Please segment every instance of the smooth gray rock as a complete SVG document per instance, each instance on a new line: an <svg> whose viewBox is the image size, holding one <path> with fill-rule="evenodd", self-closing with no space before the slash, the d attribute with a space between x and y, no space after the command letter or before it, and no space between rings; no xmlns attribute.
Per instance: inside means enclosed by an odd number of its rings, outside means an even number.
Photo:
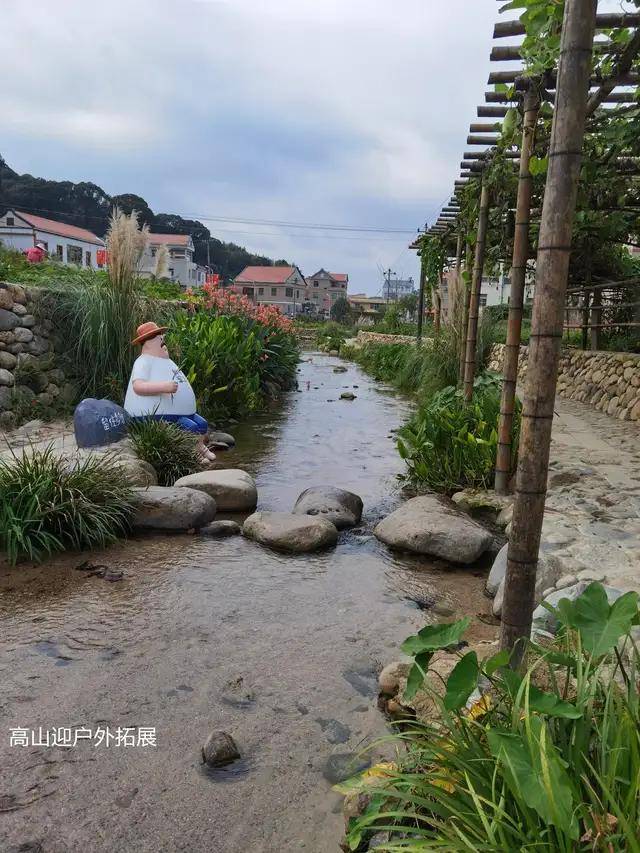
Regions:
<svg viewBox="0 0 640 853"><path fill-rule="evenodd" d="M203 760L208 766L215 767L220 767L228 764L241 757L240 753L234 740L229 734L223 731L217 730L210 733L202 749L202 754Z"/></svg>
<svg viewBox="0 0 640 853"><path fill-rule="evenodd" d="M495 616L501 616L504 592L504 580L506 573L508 542L501 549L495 559L488 577L485 588L487 593L494 597L492 611ZM540 552L537 569L535 592L535 603L538 604L544 596L544 592L547 588L554 587L557 580L563 572L563 565L561 559L552 555L545 556Z"/></svg>
<svg viewBox="0 0 640 853"><path fill-rule="evenodd" d="M219 511L236 512L246 511L255 509L257 502L257 491L254 479L245 471L238 469L224 469L202 471L179 478L174 485L179 488L186 487L204 492L214 498Z"/></svg>
<svg viewBox="0 0 640 853"><path fill-rule="evenodd" d="M20 318L11 311L9 311L3 308L0 308L0 331L10 331L16 329L20 324Z"/></svg>
<svg viewBox="0 0 640 853"><path fill-rule="evenodd" d="M30 328L23 327L19 327L14 329L14 337L16 342L23 343L29 343L34 340L34 335Z"/></svg>
<svg viewBox="0 0 640 853"><path fill-rule="evenodd" d="M211 538L224 538L240 534L242 530L241 526L236 522L232 520L218 520L211 523L200 529L200 535L207 536Z"/></svg>
<svg viewBox="0 0 640 853"><path fill-rule="evenodd" d="M263 545L279 550L297 553L309 552L336 544L338 536L337 528L330 522L322 518L278 512L257 512L246 519L243 528L244 535Z"/></svg>
<svg viewBox="0 0 640 853"><path fill-rule="evenodd" d="M207 438L208 444L217 447L222 447L224 444L224 449L234 447L236 443L234 436L228 433L219 431L210 431Z"/></svg>
<svg viewBox="0 0 640 853"><path fill-rule="evenodd" d="M134 490L136 498L136 507L133 522L134 530L170 530L177 531L201 528L212 521L216 514L216 504L214 499L201 491L186 488L153 486L146 488L138 488Z"/></svg>
<svg viewBox="0 0 640 853"><path fill-rule="evenodd" d="M0 385L3 386L10 387L14 385L14 375L8 370L4 368L0 368Z"/></svg>
<svg viewBox="0 0 640 853"><path fill-rule="evenodd" d="M342 392L340 395L340 399L342 399L352 401L356 399L358 397L352 392Z"/></svg>
<svg viewBox="0 0 640 853"><path fill-rule="evenodd" d="M394 549L435 556L454 563L473 563L489 548L493 540L492 535L479 524L433 495L424 495L409 500L379 523L374 530L374 535L390 547Z"/></svg>
<svg viewBox="0 0 640 853"><path fill-rule="evenodd" d="M0 367L10 371L16 366L17 362L17 357L9 352L4 351L0 351Z"/></svg>
<svg viewBox="0 0 640 853"><path fill-rule="evenodd" d="M127 433L127 424L128 416L123 408L110 400L104 399L87 398L81 401L76 408L74 414L74 430L77 446L81 448L102 446L114 443L123 439Z"/></svg>
<svg viewBox="0 0 640 853"><path fill-rule="evenodd" d="M301 493L294 506L293 513L297 514L322 517L333 523L338 529L342 529L359 525L362 516L363 506L362 499L354 493L338 488L330 486L319 486L309 488Z"/></svg>

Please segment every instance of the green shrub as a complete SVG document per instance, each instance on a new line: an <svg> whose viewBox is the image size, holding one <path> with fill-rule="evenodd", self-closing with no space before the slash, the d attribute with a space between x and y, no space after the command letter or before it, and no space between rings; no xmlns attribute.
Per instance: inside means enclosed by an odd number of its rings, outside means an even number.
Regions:
<svg viewBox="0 0 640 853"><path fill-rule="evenodd" d="M248 415L261 409L267 396L272 396L275 390L291 387L298 361L297 345L293 334L276 326L269 326L239 314L226 315L204 310L193 313L184 311L176 315L168 336L169 347L193 386L202 414L213 421Z"/></svg>
<svg viewBox="0 0 640 853"><path fill-rule="evenodd" d="M450 387L435 394L399 432L398 449L407 466L407 478L414 486L449 493L468 487L492 488L497 448L497 430L500 407L500 377L494 374L484 374L475 380L473 400L469 405L465 403L462 390ZM518 401L514 420L512 469L515 471L520 421L520 405Z"/></svg>
<svg viewBox="0 0 640 853"><path fill-rule="evenodd" d="M130 420L128 426L128 432L138 457L152 465L157 474L159 485L172 486L177 479L200 470L201 466L197 449L198 439L192 434L181 429L175 424L165 421L147 418L140 420Z"/></svg>
<svg viewBox="0 0 640 853"><path fill-rule="evenodd" d="M164 300L183 300L185 297L185 292L179 284L166 279L141 279L141 289L144 295L153 299Z"/></svg>
<svg viewBox="0 0 640 853"><path fill-rule="evenodd" d="M346 326L334 321L323 323L318 329L316 335L316 341L318 346L326 351L335 350L339 350L343 342L348 338L353 336L352 330Z"/></svg>
<svg viewBox="0 0 640 853"><path fill-rule="evenodd" d="M342 792L361 791L368 793L371 802L362 816L350 820L347 835L348 850L360 850L370 835L386 829L392 838L379 849L387 851L451 850L455 851L640 851L640 723L638 681L640 655L631 637L632 627L640 621L637 592L628 592L610 606L603 586L594 582L574 602L564 599L554 611L560 627L557 637L544 645L528 642L528 668L523 675L508 667L509 654L502 651L480 662L475 651L464 652L440 689L433 671L428 682L423 681L438 650L457 647L470 620L426 627L405 641L402 648L413 660L404 697L408 702L420 687L430 693L435 707L430 721L408 723L394 738L406 750L396 765L337 786ZM482 699L472 699L479 686L484 692Z"/></svg>
<svg viewBox="0 0 640 853"><path fill-rule="evenodd" d="M55 552L64 550L103 547L127 532L133 505L133 492L120 468L109 459L91 457L74 465L57 457L50 447L42 451L36 450L0 460L0 549L6 552L11 564L20 559L41 560Z"/></svg>

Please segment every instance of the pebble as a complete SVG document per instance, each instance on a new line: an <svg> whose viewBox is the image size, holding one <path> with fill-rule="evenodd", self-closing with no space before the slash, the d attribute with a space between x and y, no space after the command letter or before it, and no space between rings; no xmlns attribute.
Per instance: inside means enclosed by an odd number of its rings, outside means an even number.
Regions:
<svg viewBox="0 0 640 853"><path fill-rule="evenodd" d="M200 529L200 535L206 536L212 538L223 538L241 534L241 526L236 522L232 520L218 520L211 523Z"/></svg>
<svg viewBox="0 0 640 853"><path fill-rule="evenodd" d="M345 780L370 767L370 760L356 753L339 753L329 756L322 771L324 778L332 784L336 784Z"/></svg>
<svg viewBox="0 0 640 853"><path fill-rule="evenodd" d="M556 583L555 588L560 589L566 588L572 586L576 584L578 580L576 576L570 574L566 574L561 576Z"/></svg>
<svg viewBox="0 0 640 853"><path fill-rule="evenodd" d="M240 757L239 751L231 735L221 730L214 730L209 736L202 749L203 760L208 766L215 767L223 766L232 762Z"/></svg>
<svg viewBox="0 0 640 853"><path fill-rule="evenodd" d="M349 400L353 400L357 399L355 394L351 392L346 391L341 393L340 398L340 399Z"/></svg>

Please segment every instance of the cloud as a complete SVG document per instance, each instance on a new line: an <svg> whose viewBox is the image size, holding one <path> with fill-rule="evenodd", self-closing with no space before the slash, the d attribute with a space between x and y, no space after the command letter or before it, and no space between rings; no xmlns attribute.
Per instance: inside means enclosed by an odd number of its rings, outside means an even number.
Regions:
<svg viewBox="0 0 640 853"><path fill-rule="evenodd" d="M110 192L133 192L143 195L154 210L192 214L414 229L436 215L456 176L468 126L484 91L493 22L496 16L495 0L288 0L140 0L84 1L80 15L77 0L33 0L28 4L6 4L0 38L5 70L2 153L13 168L57 179L94 180ZM406 273L417 271L403 236L340 235L228 224L219 226L219 236L273 256L293 258L307 271L322 266L349 272L355 289L373 292L380 287L379 266L389 266L400 254Z"/></svg>

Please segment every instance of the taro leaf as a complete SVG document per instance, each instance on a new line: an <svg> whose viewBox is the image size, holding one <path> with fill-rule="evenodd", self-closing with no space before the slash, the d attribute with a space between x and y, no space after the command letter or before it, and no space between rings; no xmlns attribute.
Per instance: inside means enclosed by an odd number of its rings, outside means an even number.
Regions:
<svg viewBox="0 0 640 853"><path fill-rule="evenodd" d="M487 676L491 676L499 669L508 665L510 658L510 654L509 650L505 649L488 658L483 664L482 669Z"/></svg>
<svg viewBox="0 0 640 853"><path fill-rule="evenodd" d="M571 719L579 719L583 714L574 705L561 699L557 694L544 692L529 682L525 687L519 702L521 708L525 707L527 703L530 711L550 716ZM513 700L515 700L524 680L515 671L506 668L501 671L502 680Z"/></svg>
<svg viewBox="0 0 640 853"><path fill-rule="evenodd" d="M412 700L423 683L433 652L422 652L415 655L414 662L408 674L406 687L403 696L406 701Z"/></svg>
<svg viewBox="0 0 640 853"><path fill-rule="evenodd" d="M476 689L479 671L478 661L476 652L472 651L463 656L452 670L446 684L446 693L444 699L444 705L447 710L453 711L458 710L464 706L472 692Z"/></svg>
<svg viewBox="0 0 640 853"><path fill-rule="evenodd" d="M623 595L610 606L608 602L606 591L602 585L594 582L589 585L575 601L561 599L557 606L558 617L563 624L580 632L583 648L594 657L599 657L612 650L620 638L628 634L638 615L638 593L630 592Z"/></svg>
<svg viewBox="0 0 640 853"><path fill-rule="evenodd" d="M545 723L538 717L532 716L529 721L531 733L528 739L521 735L493 729L488 731L487 736L492 754L505 770L505 776L515 798L524 800L527 806L535 810L544 823L554 825L574 839L578 838L578 826L572 812L573 804L573 794L570 779L557 751L549 738Z"/></svg>
<svg viewBox="0 0 640 853"><path fill-rule="evenodd" d="M462 636L470 624L470 617L465 617L453 623L445 623L427 626L416 634L409 637L404 641L401 647L406 654L415 655L424 651L434 651L446 648L460 642Z"/></svg>

